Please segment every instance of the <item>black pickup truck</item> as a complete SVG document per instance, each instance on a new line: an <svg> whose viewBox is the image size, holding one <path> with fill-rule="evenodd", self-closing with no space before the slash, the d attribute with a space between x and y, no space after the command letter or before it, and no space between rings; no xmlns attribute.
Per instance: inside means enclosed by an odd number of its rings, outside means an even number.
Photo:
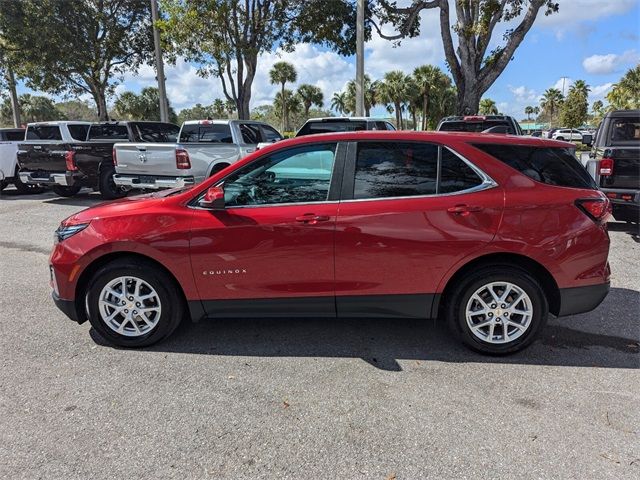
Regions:
<svg viewBox="0 0 640 480"><path fill-rule="evenodd" d="M607 113L598 128L586 166L602 190L612 203L614 216L617 221L638 222L640 215L640 110L620 110Z"/></svg>
<svg viewBox="0 0 640 480"><path fill-rule="evenodd" d="M96 123L76 122L52 122L28 124L25 141L19 144L17 156L21 181L28 184L49 185L56 194L67 197L77 194L83 186L99 190L105 199L114 199L127 195L125 191L115 185L113 178L115 171L112 155L114 144L124 142L176 142L179 130L178 126L170 123L129 121Z"/></svg>

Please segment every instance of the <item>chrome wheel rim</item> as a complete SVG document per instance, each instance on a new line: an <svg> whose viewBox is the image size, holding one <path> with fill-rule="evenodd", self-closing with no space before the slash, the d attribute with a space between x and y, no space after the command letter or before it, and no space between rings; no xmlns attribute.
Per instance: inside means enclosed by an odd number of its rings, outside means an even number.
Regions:
<svg viewBox="0 0 640 480"><path fill-rule="evenodd" d="M150 284L139 278L131 276L123 276L112 280L104 286L99 296L98 306L102 321L112 330L121 335L129 337L138 337L146 334L155 328L161 316L162 309L159 295Z"/></svg>
<svg viewBox="0 0 640 480"><path fill-rule="evenodd" d="M482 286L475 291L467 303L465 312L467 325L475 337L487 343L496 344L503 344L511 342L522 336L530 326L533 315L533 309L531 299L523 289L511 282L492 282Z"/></svg>

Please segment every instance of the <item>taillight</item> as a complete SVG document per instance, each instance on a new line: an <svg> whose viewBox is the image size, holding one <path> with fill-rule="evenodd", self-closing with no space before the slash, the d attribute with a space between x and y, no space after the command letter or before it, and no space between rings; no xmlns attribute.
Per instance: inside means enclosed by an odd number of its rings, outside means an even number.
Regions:
<svg viewBox="0 0 640 480"><path fill-rule="evenodd" d="M66 171L75 171L78 169L76 164L75 161L75 151L66 151L65 154Z"/></svg>
<svg viewBox="0 0 640 480"><path fill-rule="evenodd" d="M187 151L183 149L176 149L176 165L177 169L190 169L191 167L190 159Z"/></svg>
<svg viewBox="0 0 640 480"><path fill-rule="evenodd" d="M112 153L112 162L114 166L116 166L118 165L117 161L117 157L116 150L117 149L113 148Z"/></svg>
<svg viewBox="0 0 640 480"><path fill-rule="evenodd" d="M604 158L600 160L599 167L599 175L602 176L609 176L613 175L614 167L614 159L610 158Z"/></svg>
<svg viewBox="0 0 640 480"><path fill-rule="evenodd" d="M576 206L594 221L598 222L606 220L606 219L612 210L611 204L608 199L600 198L590 198L586 199L579 199L575 201Z"/></svg>

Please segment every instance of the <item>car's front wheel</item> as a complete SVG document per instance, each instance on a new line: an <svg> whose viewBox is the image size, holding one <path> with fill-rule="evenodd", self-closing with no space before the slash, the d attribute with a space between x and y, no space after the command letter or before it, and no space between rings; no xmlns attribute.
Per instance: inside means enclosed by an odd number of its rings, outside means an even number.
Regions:
<svg viewBox="0 0 640 480"><path fill-rule="evenodd" d="M91 325L105 340L114 345L122 347L144 347L155 343L169 336L180 323L184 310L183 302L172 278L160 268L146 262L135 259L114 261L99 269L92 279L87 290L86 301Z"/></svg>
<svg viewBox="0 0 640 480"><path fill-rule="evenodd" d="M524 348L533 342L545 325L548 317L548 302L544 292L538 281L527 272L518 268L509 266L483 267L464 278L453 291L447 306L448 319L453 330L467 346L482 353L495 355L513 353Z"/></svg>

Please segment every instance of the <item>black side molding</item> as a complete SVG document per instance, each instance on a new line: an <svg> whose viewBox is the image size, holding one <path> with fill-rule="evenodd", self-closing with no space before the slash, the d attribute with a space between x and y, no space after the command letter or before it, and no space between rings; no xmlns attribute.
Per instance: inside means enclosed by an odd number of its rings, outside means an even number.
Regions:
<svg viewBox="0 0 640 480"><path fill-rule="evenodd" d="M609 282L602 284L580 287L560 289L560 309L558 317L571 315L588 312L596 308L602 302L609 292L610 286Z"/></svg>
<svg viewBox="0 0 640 480"><path fill-rule="evenodd" d="M63 312L68 318L77 323L81 324L88 320L83 312L79 312L77 302L74 300L65 300L58 297L55 292L52 292L52 297L55 304L57 308Z"/></svg>

